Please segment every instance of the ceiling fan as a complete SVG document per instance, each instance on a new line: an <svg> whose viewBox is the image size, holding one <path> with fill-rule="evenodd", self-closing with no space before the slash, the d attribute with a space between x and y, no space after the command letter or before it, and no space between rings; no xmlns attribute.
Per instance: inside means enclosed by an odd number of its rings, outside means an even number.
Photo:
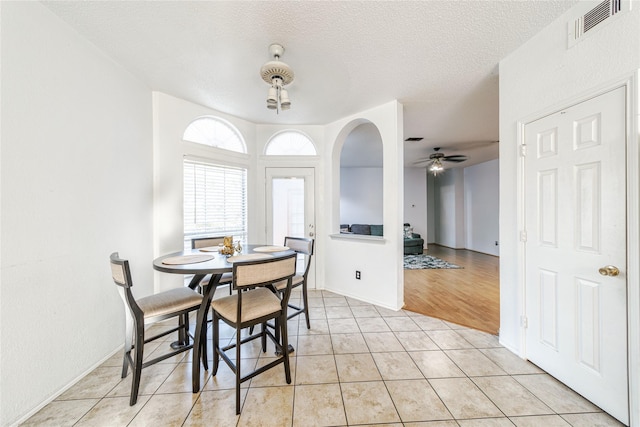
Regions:
<svg viewBox="0 0 640 427"><path fill-rule="evenodd" d="M435 147L434 150L435 152L431 154L428 158L420 159L413 164L421 164L426 162L429 165L428 170L435 175L439 173L444 171L443 161L448 162L460 163L467 160L467 156L463 155L451 155L447 156L443 153L439 151L441 147Z"/></svg>

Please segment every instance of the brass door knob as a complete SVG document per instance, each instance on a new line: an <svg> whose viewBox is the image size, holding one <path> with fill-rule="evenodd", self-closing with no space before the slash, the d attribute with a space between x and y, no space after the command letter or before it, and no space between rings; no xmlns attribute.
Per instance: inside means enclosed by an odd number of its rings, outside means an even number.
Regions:
<svg viewBox="0 0 640 427"><path fill-rule="evenodd" d="M602 267L599 269L599 273L604 276L609 276L614 277L619 275L619 269L616 267L611 265L607 265L607 266Z"/></svg>

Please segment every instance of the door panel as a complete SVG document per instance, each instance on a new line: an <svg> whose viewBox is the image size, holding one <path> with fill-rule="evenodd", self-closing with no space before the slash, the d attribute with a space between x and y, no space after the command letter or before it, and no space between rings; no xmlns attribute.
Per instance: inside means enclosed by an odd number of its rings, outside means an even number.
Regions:
<svg viewBox="0 0 640 427"><path fill-rule="evenodd" d="M266 204L266 210L267 244L283 245L285 236L315 238L314 193L314 182L315 168L266 168L266 181L267 185ZM310 271L307 279L309 289L315 289L315 257L312 257ZM304 259L300 258L298 262L299 271L304 268Z"/></svg>
<svg viewBox="0 0 640 427"><path fill-rule="evenodd" d="M620 88L538 120L525 126L525 190L526 244L525 248L527 333L526 338L527 358L623 422L628 423L627 344L626 249L625 135L626 129L625 89ZM602 276L598 270L605 265L615 265L622 273L617 276Z"/></svg>

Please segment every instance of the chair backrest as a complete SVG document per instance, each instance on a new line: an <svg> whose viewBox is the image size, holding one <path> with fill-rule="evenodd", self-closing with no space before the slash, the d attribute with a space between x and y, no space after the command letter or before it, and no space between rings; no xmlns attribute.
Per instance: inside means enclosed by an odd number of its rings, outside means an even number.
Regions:
<svg viewBox="0 0 640 427"><path fill-rule="evenodd" d="M288 247L292 250L299 254L303 254L305 258L304 263L304 274L305 280L310 267L311 261L311 257L314 252L314 239L309 238L293 237L285 237L284 245Z"/></svg>
<svg viewBox="0 0 640 427"><path fill-rule="evenodd" d="M213 237L195 238L191 239L191 245L192 249L197 249L206 247L217 246L224 243L224 235L219 237Z"/></svg>
<svg viewBox="0 0 640 427"><path fill-rule="evenodd" d="M132 286L132 282L129 264L128 260L123 259L119 258L118 252L115 252L110 255L110 263L111 267L112 277L116 285L120 286L124 288L129 288Z"/></svg>
<svg viewBox="0 0 640 427"><path fill-rule="evenodd" d="M297 254L294 253L282 258L270 258L251 261L237 262L233 264L233 288L238 289L269 285L276 282L292 278L296 272L296 264Z"/></svg>
<svg viewBox="0 0 640 427"><path fill-rule="evenodd" d="M285 237L284 241L284 245L288 247L295 252L307 255L312 255L314 248L314 239L297 237Z"/></svg>
<svg viewBox="0 0 640 427"><path fill-rule="evenodd" d="M119 286L120 295L127 310L127 315L133 314L135 318L142 315L142 311L136 302L131 290L132 284L131 274L128 260L120 258L118 252L115 252L110 255L110 263L112 275L115 284Z"/></svg>

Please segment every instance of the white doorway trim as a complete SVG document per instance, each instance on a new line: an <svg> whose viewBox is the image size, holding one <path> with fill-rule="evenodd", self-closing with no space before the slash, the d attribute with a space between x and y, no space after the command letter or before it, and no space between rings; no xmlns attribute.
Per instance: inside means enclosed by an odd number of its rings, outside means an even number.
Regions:
<svg viewBox="0 0 640 427"><path fill-rule="evenodd" d="M638 83L640 79L640 70L632 74L597 87L519 120L517 124L517 146L524 145L524 131L527 124L567 107L598 96L619 87L624 87L626 91L627 109L626 183L627 187L627 302L629 394L629 418L631 426L640 425L640 220L640 137L638 123L640 119L639 115L640 89ZM517 165L517 186L518 190L517 207L517 223L519 232L525 230L525 194L524 189L525 181L524 158L518 154ZM526 318L525 289L525 243L521 241L518 246L517 263L518 290L520 297L518 312L521 319ZM520 345L522 357L527 358L525 325L520 324Z"/></svg>

